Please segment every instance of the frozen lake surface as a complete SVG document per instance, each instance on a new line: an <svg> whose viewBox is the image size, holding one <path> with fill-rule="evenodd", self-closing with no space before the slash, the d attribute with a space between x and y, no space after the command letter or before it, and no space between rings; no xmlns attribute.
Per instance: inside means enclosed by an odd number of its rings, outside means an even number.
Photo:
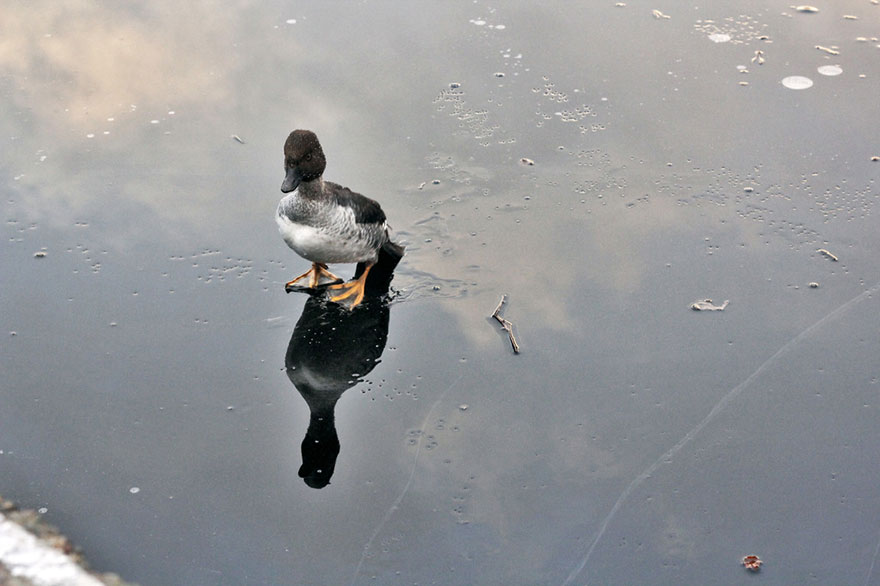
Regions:
<svg viewBox="0 0 880 586"><path fill-rule="evenodd" d="M880 426L880 160L880 5L870 0L843 0L810 13L759 1L676 3L324 3L295 7L279 2L83 6L73 2L11 2L0 18L2 176L0 494L41 512L82 548L94 567L142 584L731 584L747 579L742 556L761 556L761 584L866 584L880 582L880 492L876 479ZM325 177L380 201L406 254L392 282L393 301L344 312L304 294L284 294L283 284L309 267L280 239L273 217L283 176L282 144L293 128L310 128L320 137L328 162ZM521 351L517 356L492 313L502 296ZM724 310L694 311L691 305L709 299ZM330 267L348 278L354 266Z"/></svg>

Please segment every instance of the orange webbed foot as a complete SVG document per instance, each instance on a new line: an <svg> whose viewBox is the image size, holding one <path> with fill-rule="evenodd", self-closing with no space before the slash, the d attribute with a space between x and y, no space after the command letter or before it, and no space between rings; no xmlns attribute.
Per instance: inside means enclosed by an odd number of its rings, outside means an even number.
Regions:
<svg viewBox="0 0 880 586"><path fill-rule="evenodd" d="M365 269L359 278L355 280L340 284L331 285L328 289L341 289L342 293L330 297L330 301L337 302L345 301L348 308L353 309L361 303L365 294L365 286L368 274L373 265L369 264ZM350 302L346 301L353 298Z"/></svg>
<svg viewBox="0 0 880 586"><path fill-rule="evenodd" d="M321 285L322 278L328 280L330 284L341 283L342 279L332 273L327 269L327 265L322 263L313 263L312 267L307 271L285 284L285 290L288 292L296 288L293 286L302 279L308 278L308 289L315 289Z"/></svg>

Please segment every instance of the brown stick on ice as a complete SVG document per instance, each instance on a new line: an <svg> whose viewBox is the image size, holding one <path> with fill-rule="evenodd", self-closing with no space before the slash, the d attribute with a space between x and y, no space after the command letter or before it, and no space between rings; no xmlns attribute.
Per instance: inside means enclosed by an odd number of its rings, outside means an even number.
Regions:
<svg viewBox="0 0 880 586"><path fill-rule="evenodd" d="M506 300L507 295L502 295L501 300L491 316L500 323L503 330L507 332L509 337L514 354L519 354L519 346L515 338L513 331L513 324L508 320L500 316L500 312Z"/></svg>

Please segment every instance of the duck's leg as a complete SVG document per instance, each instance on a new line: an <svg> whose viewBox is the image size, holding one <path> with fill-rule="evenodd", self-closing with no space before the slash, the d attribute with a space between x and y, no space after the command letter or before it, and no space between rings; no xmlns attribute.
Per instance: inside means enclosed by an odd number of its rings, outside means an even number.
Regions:
<svg viewBox="0 0 880 586"><path fill-rule="evenodd" d="M314 289L319 285L322 277L329 279L333 282L341 282L342 279L332 273L327 269L327 265L322 263L313 263L311 268L309 270L285 284L285 290L289 290L299 281L307 277L309 278L308 287Z"/></svg>
<svg viewBox="0 0 880 586"><path fill-rule="evenodd" d="M328 270L326 264L322 263L314 263L312 270L312 278L310 281L310 287L315 288L319 285L322 277L328 279L331 284L341 283L343 279L337 276Z"/></svg>
<svg viewBox="0 0 880 586"><path fill-rule="evenodd" d="M330 300L334 302L338 302L354 296L353 300L348 307L352 309L362 302L365 292L365 286L367 277L374 263L366 265L365 269L358 279L350 281L346 283L332 285L327 289L340 289L344 290L339 295L331 296Z"/></svg>

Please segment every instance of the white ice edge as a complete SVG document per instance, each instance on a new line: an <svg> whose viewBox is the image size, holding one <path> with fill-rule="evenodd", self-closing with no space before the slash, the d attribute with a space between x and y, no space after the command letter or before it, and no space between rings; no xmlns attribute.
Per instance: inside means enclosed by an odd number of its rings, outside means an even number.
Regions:
<svg viewBox="0 0 880 586"><path fill-rule="evenodd" d="M41 541L35 536L0 514L0 563L5 566L12 576L27 578L36 586L102 586L102 583L77 565L69 556Z"/></svg>

